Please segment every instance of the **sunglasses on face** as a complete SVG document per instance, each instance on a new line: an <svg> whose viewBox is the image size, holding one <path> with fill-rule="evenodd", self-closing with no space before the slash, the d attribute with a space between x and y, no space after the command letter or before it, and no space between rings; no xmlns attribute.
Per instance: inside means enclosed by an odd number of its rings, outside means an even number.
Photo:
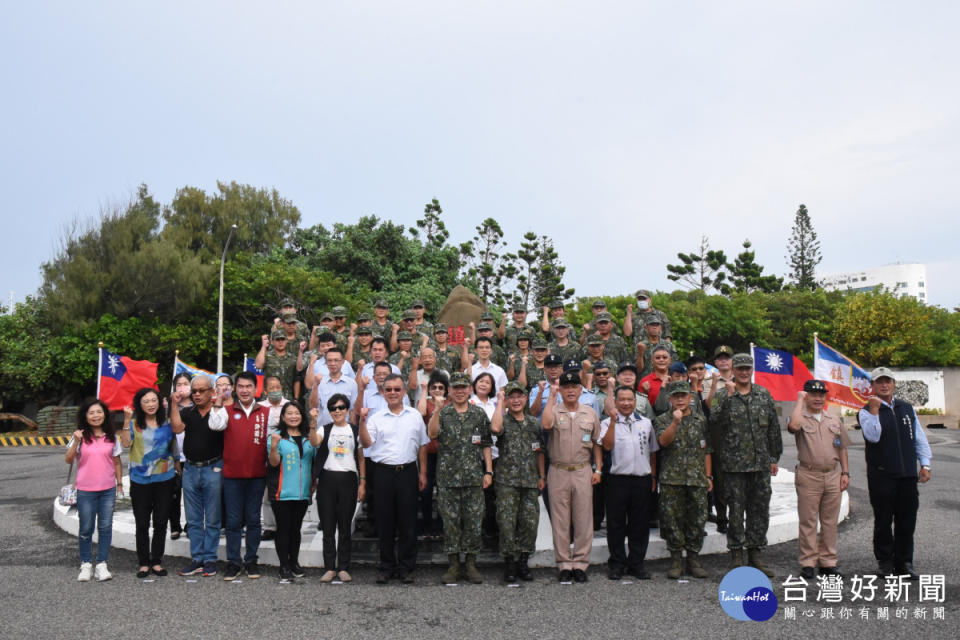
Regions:
<svg viewBox="0 0 960 640"><path fill-rule="evenodd" d="M386 387L385 386L384 391L388 393L399 393L403 391L403 387L396 387L390 388Z"/></svg>
<svg viewBox="0 0 960 640"><path fill-rule="evenodd" d="M337 405L335 406L330 408L331 413L332 412L337 411L345 411L349 408L345 405Z"/></svg>

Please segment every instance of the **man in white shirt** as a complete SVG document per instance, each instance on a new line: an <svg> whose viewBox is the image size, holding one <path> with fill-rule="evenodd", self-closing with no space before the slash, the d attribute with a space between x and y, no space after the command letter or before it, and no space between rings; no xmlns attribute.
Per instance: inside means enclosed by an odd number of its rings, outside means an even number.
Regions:
<svg viewBox="0 0 960 640"><path fill-rule="evenodd" d="M309 403L311 408L317 408L320 412L315 426L318 430L327 424L333 422L327 407L327 402L335 394L340 393L347 397L350 403L350 409L356 416L358 410L357 403L358 389L355 381L343 375L342 368L344 361L342 350L338 347L331 347L324 355L325 365L329 372L329 376L324 377L316 376Z"/></svg>
<svg viewBox="0 0 960 640"><path fill-rule="evenodd" d="M482 373L489 373L493 376L497 390L504 389L508 381L504 369L491 361L493 350L492 339L485 337L478 337L475 342L474 349L477 356L477 361L471 366L471 379L474 380Z"/></svg>

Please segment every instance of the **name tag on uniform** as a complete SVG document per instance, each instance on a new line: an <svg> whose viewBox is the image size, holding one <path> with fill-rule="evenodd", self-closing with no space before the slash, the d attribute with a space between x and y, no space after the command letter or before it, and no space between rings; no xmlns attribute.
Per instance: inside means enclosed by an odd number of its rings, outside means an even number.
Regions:
<svg viewBox="0 0 960 640"><path fill-rule="evenodd" d="M700 448L706 448L706 441L703 439L701 439L700 442Z"/></svg>
<svg viewBox="0 0 960 640"><path fill-rule="evenodd" d="M836 448L840 448L841 444L841 441L839 437L835 437L834 441L833 442L833 446Z"/></svg>
<svg viewBox="0 0 960 640"><path fill-rule="evenodd" d="M481 441L481 436L476 434L473 434L471 438L471 443L474 444L479 444Z"/></svg>
<svg viewBox="0 0 960 640"><path fill-rule="evenodd" d="M581 441L585 443L590 442L591 442L591 434L589 433L584 433L581 438Z"/></svg>
<svg viewBox="0 0 960 640"><path fill-rule="evenodd" d="M532 445L532 449L535 453L536 452L540 451L541 447L540 442L533 442Z"/></svg>

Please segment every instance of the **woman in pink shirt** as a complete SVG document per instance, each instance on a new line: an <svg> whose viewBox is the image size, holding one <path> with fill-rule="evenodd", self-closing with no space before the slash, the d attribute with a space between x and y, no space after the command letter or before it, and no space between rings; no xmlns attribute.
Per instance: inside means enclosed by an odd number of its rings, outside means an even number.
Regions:
<svg viewBox="0 0 960 640"><path fill-rule="evenodd" d="M66 463L77 462L76 488L79 523L78 543L81 566L78 581L89 581L93 575L100 581L109 580L112 576L108 570L107 563L112 536L112 519L116 497L123 495L121 458L122 446L109 419L109 410L103 402L95 399L85 402L78 411L78 428L74 433L65 456ZM92 536L95 524L98 531L98 548L95 572L92 563Z"/></svg>

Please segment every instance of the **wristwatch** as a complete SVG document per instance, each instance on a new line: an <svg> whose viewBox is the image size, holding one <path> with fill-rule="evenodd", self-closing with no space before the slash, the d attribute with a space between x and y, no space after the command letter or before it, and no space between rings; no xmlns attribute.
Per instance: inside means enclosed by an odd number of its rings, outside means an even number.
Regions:
<svg viewBox="0 0 960 640"><path fill-rule="evenodd" d="M930 465L921 465L921 469L925 470L930 471L931 469Z"/></svg>

